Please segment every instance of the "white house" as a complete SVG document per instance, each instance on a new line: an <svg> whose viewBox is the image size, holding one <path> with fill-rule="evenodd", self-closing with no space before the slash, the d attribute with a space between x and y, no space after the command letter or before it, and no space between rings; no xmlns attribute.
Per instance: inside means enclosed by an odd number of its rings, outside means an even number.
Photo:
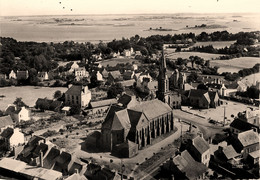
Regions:
<svg viewBox="0 0 260 180"><path fill-rule="evenodd" d="M96 75L97 77L97 81L104 81L103 78L102 74L101 74L98 70Z"/></svg>
<svg viewBox="0 0 260 180"><path fill-rule="evenodd" d="M129 50L125 50L124 49L123 54L125 57L130 57L131 55L131 51Z"/></svg>
<svg viewBox="0 0 260 180"><path fill-rule="evenodd" d="M6 149L10 149L14 147L18 146L25 143L25 137L23 133L19 131L21 130L18 128L12 129L14 128L8 128L4 130L1 134L0 138L4 140L4 143L3 144Z"/></svg>
<svg viewBox="0 0 260 180"><path fill-rule="evenodd" d="M88 86L76 85L69 85L69 89L65 92L65 105L68 106L77 105L81 107L85 107L88 106L91 99L91 92L92 91L88 90Z"/></svg>
<svg viewBox="0 0 260 180"><path fill-rule="evenodd" d="M16 79L17 78L16 73L12 70L9 74L9 79Z"/></svg>
<svg viewBox="0 0 260 180"><path fill-rule="evenodd" d="M74 72L76 68L79 68L79 64L78 66L77 62L73 62L73 64L72 64L70 69L69 72L72 73Z"/></svg>
<svg viewBox="0 0 260 180"><path fill-rule="evenodd" d="M85 67L78 67L80 68L76 68L74 72L75 73L75 77L81 78L80 79L84 77L88 77L89 76L89 72L87 71L86 71Z"/></svg>
<svg viewBox="0 0 260 180"><path fill-rule="evenodd" d="M30 112L30 110L24 107L20 107L22 108L18 109L10 114L11 118L12 116L13 121L18 122L18 123L22 121L27 121L31 119Z"/></svg>
<svg viewBox="0 0 260 180"><path fill-rule="evenodd" d="M47 72L38 72L38 77L40 80L41 81L49 80L49 76Z"/></svg>

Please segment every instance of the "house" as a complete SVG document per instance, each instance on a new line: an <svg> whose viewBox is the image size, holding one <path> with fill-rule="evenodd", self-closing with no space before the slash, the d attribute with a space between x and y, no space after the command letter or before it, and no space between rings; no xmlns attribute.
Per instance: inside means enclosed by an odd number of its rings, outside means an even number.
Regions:
<svg viewBox="0 0 260 180"><path fill-rule="evenodd" d="M8 128L4 130L3 131L0 136L0 139L4 140L3 141L4 148L8 150L11 150L13 147L21 145L25 143L25 138L23 133L19 131L21 130L18 128L12 129L14 128Z"/></svg>
<svg viewBox="0 0 260 180"><path fill-rule="evenodd" d="M102 146L105 151L113 151L113 149L116 145L124 143L128 140L138 145L138 149L141 149L145 147L149 144L157 137L167 133L174 129L174 123L173 119L172 110L168 105L157 99L155 99L150 101L146 101L141 104L128 108L125 108L121 105L112 105L109 110L103 123L101 129L101 140Z"/></svg>
<svg viewBox="0 0 260 180"><path fill-rule="evenodd" d="M75 77L81 79L85 77L89 77L89 73L90 72L86 71L85 67L78 67L80 68L75 68L74 73Z"/></svg>
<svg viewBox="0 0 260 180"><path fill-rule="evenodd" d="M31 120L30 111L30 110L25 107L20 107L22 108L19 108L15 111L10 114L10 115L12 118L14 122L16 122L20 123L22 121L26 121Z"/></svg>
<svg viewBox="0 0 260 180"><path fill-rule="evenodd" d="M107 81L111 83L122 80L122 77L120 72L118 71L111 71L108 73L108 77Z"/></svg>
<svg viewBox="0 0 260 180"><path fill-rule="evenodd" d="M109 99L92 102L92 100L89 105L89 108L91 109L88 110L89 114L93 115L98 114L102 114L106 113L109 107L114 104L117 104L117 99L113 98L115 99Z"/></svg>
<svg viewBox="0 0 260 180"><path fill-rule="evenodd" d="M220 85L224 83L225 81L225 76L213 75L209 75L199 74L198 80L205 84L218 84Z"/></svg>
<svg viewBox="0 0 260 180"><path fill-rule="evenodd" d="M28 79L29 75L29 74L28 70L24 71L19 71L18 69L17 74L17 80L24 80Z"/></svg>
<svg viewBox="0 0 260 180"><path fill-rule="evenodd" d="M102 72L103 78L107 79L108 77L108 73L109 73L105 68Z"/></svg>
<svg viewBox="0 0 260 180"><path fill-rule="evenodd" d="M202 108L206 109L210 108L214 108L218 106L219 106L220 102L219 101L219 97L217 93L215 92L199 89L198 90L192 89L191 89L188 96L190 105L196 108Z"/></svg>
<svg viewBox="0 0 260 180"><path fill-rule="evenodd" d="M55 163L57 158L58 158L61 152L60 151L60 150L54 147L52 147L49 152L43 159L43 167L49 169L53 169Z"/></svg>
<svg viewBox="0 0 260 180"><path fill-rule="evenodd" d="M122 87L133 87L135 83L135 81L136 80L133 79L129 80L119 81L118 83L122 85Z"/></svg>
<svg viewBox="0 0 260 180"><path fill-rule="evenodd" d="M205 140L205 139L199 136L198 136L190 140L190 139L188 140L187 149L188 151L192 156L195 160L202 163L208 167L210 158L210 153L209 149L210 149L209 145Z"/></svg>
<svg viewBox="0 0 260 180"><path fill-rule="evenodd" d="M136 96L135 95L123 94L118 100L118 105L123 107L126 108L130 108L135 106L139 104L140 103L136 100Z"/></svg>
<svg viewBox="0 0 260 180"><path fill-rule="evenodd" d="M214 157L215 161L219 163L220 164L229 164L230 167L231 165L231 167L236 165L240 163L240 154L238 154L235 150L232 145L227 145L229 146L223 146L225 147L219 146L218 148L214 153Z"/></svg>
<svg viewBox="0 0 260 180"><path fill-rule="evenodd" d="M224 84L206 84L206 88L207 87L209 91L213 91L218 93L218 95L224 97L222 96L227 96L227 90L226 92L227 89Z"/></svg>
<svg viewBox="0 0 260 180"><path fill-rule="evenodd" d="M89 180L83 175L81 175L77 173L75 173L65 179L66 180Z"/></svg>
<svg viewBox="0 0 260 180"><path fill-rule="evenodd" d="M14 123L13 122L12 117L11 119L10 115L6 115L8 116L1 116L0 119L0 132L1 132L5 129L9 127L12 128L13 128Z"/></svg>
<svg viewBox="0 0 260 180"><path fill-rule="evenodd" d="M123 74L123 79L125 80L129 80L134 78L134 73L135 75L134 71L125 71Z"/></svg>
<svg viewBox="0 0 260 180"><path fill-rule="evenodd" d="M9 79L17 79L16 73L15 73L13 69L9 74Z"/></svg>
<svg viewBox="0 0 260 180"><path fill-rule="evenodd" d="M126 48L123 52L123 55L126 57L131 57L131 53L132 55L131 50L126 50Z"/></svg>
<svg viewBox="0 0 260 180"><path fill-rule="evenodd" d="M153 80L152 79L152 78L148 72L144 72L142 73L138 73L134 75L135 81L136 79L137 86L141 86L141 84L142 84L144 80L148 82Z"/></svg>
<svg viewBox="0 0 260 180"><path fill-rule="evenodd" d="M232 145L237 152L242 154L243 159L246 159L249 153L256 151L259 151L259 137L258 133L254 132L253 130L249 130L244 132L238 133L238 135L233 138L235 139L231 142L232 144Z"/></svg>
<svg viewBox="0 0 260 180"><path fill-rule="evenodd" d="M260 155L259 151L255 151L250 153L249 153L246 160L248 164L252 167L254 165L258 164L259 162L259 153Z"/></svg>
<svg viewBox="0 0 260 180"><path fill-rule="evenodd" d="M68 175L71 168L74 162L75 157L73 156L69 153L63 151L57 158L55 163L53 169L54 170L61 172L62 172L63 175Z"/></svg>
<svg viewBox="0 0 260 180"><path fill-rule="evenodd" d="M20 179L32 179L51 180L59 180L63 178L61 173L54 170L47 169L40 167L31 166L27 164L24 162L10 158L3 158L0 162L0 168L1 174L7 175L9 177L17 177Z"/></svg>
<svg viewBox="0 0 260 180"><path fill-rule="evenodd" d="M69 85L69 87L67 91L65 93L65 105L68 106L77 105L81 107L85 107L88 106L91 99L91 92L92 91L88 90L88 86L76 85Z"/></svg>
<svg viewBox="0 0 260 180"><path fill-rule="evenodd" d="M164 163L162 168L167 171L173 174L174 175L174 179L180 180L185 179L192 179L190 180L199 179L204 179L205 177L205 173L206 173L208 169L205 165L194 160L190 154L187 150L185 150L178 155L173 158L172 158Z"/></svg>
<svg viewBox="0 0 260 180"><path fill-rule="evenodd" d="M79 68L79 64L78 66L77 62L73 62L73 65L72 63L70 70L69 68L69 73L73 73L75 70L75 69Z"/></svg>
<svg viewBox="0 0 260 180"><path fill-rule="evenodd" d="M96 74L97 78L97 81L102 82L104 81L103 76L98 70Z"/></svg>
<svg viewBox="0 0 260 180"><path fill-rule="evenodd" d="M253 128L254 131L259 133L260 132L259 130L259 126L257 126L253 124L249 123L246 121L244 121L240 119L237 118L233 120L230 125L230 129L231 133L235 134L233 135L238 135L239 133L244 132L250 130L252 130Z"/></svg>
<svg viewBox="0 0 260 180"><path fill-rule="evenodd" d="M45 81L49 80L49 74L46 72L38 72L37 78L38 77L40 81Z"/></svg>

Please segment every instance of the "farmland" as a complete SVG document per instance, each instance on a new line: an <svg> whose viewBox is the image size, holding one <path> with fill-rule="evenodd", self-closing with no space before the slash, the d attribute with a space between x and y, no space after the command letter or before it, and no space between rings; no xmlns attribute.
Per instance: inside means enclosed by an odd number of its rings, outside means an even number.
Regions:
<svg viewBox="0 0 260 180"><path fill-rule="evenodd" d="M212 67L217 66L219 67L218 72L220 73L225 72L229 72L234 73L232 72L237 72L242 69L245 68L251 68L256 64L260 62L260 57L239 57L241 58L236 58L229 60L214 60L210 61L210 63Z"/></svg>
<svg viewBox="0 0 260 180"><path fill-rule="evenodd" d="M112 67L118 65L116 64L124 63L124 64L128 63L132 64L132 62L135 62L135 64L139 64L139 61L135 59L125 58L112 58L114 59L105 60L101 62L102 66L106 67L107 65L112 66Z"/></svg>
<svg viewBox="0 0 260 180"><path fill-rule="evenodd" d="M167 58L171 59L175 59L180 58L187 59L191 56L197 56L203 58L205 60L210 60L215 59L221 56L224 56L221 54L213 54L209 53L193 52L175 52L175 50L171 49L167 49L166 56Z"/></svg>

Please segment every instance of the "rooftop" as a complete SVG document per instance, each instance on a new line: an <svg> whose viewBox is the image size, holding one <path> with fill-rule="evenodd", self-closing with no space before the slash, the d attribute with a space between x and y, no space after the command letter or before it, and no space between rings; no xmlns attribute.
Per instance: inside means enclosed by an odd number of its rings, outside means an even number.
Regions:
<svg viewBox="0 0 260 180"><path fill-rule="evenodd" d="M259 137L257 133L252 130L248 130L250 131L246 131L238 134L238 139L244 147L254 144L258 143L259 145Z"/></svg>
<svg viewBox="0 0 260 180"><path fill-rule="evenodd" d="M4 127L13 125L13 122L10 116L8 115L9 116L4 116L0 117L0 128L4 128Z"/></svg>
<svg viewBox="0 0 260 180"><path fill-rule="evenodd" d="M117 99L113 98L114 99L99 100L101 101L90 102L90 106L93 108L101 107L110 105L115 104L117 103Z"/></svg>
<svg viewBox="0 0 260 180"><path fill-rule="evenodd" d="M236 157L240 155L235 151L235 150L232 145L229 145L225 147L224 146L223 151L224 155L228 158L226 159L231 159Z"/></svg>
<svg viewBox="0 0 260 180"><path fill-rule="evenodd" d="M209 148L209 145L202 137L198 136L196 137L192 140L192 142L194 147L202 154L208 150L209 150L210 146Z"/></svg>

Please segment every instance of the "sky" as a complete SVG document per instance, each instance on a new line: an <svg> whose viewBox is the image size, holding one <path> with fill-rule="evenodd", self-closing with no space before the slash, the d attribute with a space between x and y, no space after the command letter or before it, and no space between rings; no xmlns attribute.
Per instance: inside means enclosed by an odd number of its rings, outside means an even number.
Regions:
<svg viewBox="0 0 260 180"><path fill-rule="evenodd" d="M260 0L0 0L0 16L17 16L40 15L62 15L69 14L67 15L86 14L126 14L165 13L260 13Z"/></svg>

